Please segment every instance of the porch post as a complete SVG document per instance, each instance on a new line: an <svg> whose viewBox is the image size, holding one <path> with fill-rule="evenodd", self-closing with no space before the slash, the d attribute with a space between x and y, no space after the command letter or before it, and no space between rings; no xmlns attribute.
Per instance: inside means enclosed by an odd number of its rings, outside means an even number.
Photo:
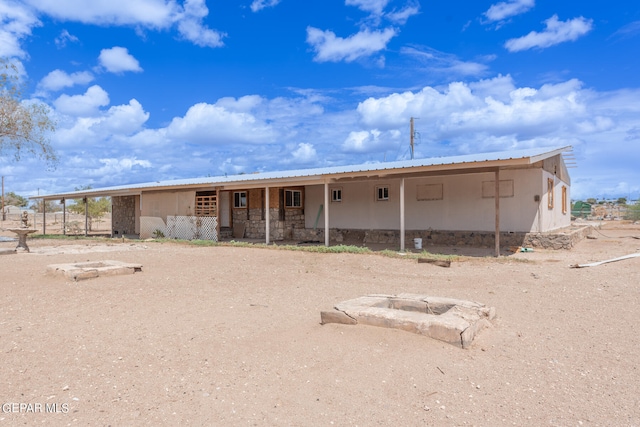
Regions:
<svg viewBox="0 0 640 427"><path fill-rule="evenodd" d="M62 199L63 209L63 221L62 225L63 235L66 235L66 202L65 198Z"/></svg>
<svg viewBox="0 0 640 427"><path fill-rule="evenodd" d="M270 243L270 222L269 201L269 186L265 187L265 225L266 231L265 229L266 240L265 242L268 246Z"/></svg>
<svg viewBox="0 0 640 427"><path fill-rule="evenodd" d="M46 233L46 205L44 197L42 200L43 216L43 235L47 234Z"/></svg>
<svg viewBox="0 0 640 427"><path fill-rule="evenodd" d="M495 202L495 256L498 257L500 256L500 196L499 192L500 188L499 181L499 169L496 169L495 174L495 192L494 196Z"/></svg>
<svg viewBox="0 0 640 427"><path fill-rule="evenodd" d="M405 251L405 178L403 177L400 182L400 251L403 252Z"/></svg>
<svg viewBox="0 0 640 427"><path fill-rule="evenodd" d="M220 204L220 189L218 186L216 189L216 236L218 244L221 240L221 231ZM142 199L142 195L140 195L140 199Z"/></svg>
<svg viewBox="0 0 640 427"><path fill-rule="evenodd" d="M325 246L328 247L330 246L330 241L329 218L329 187L328 182L325 181L324 186L324 224L325 242Z"/></svg>
<svg viewBox="0 0 640 427"><path fill-rule="evenodd" d="M85 237L89 236L88 235L88 198L86 197L84 197L85 213Z"/></svg>

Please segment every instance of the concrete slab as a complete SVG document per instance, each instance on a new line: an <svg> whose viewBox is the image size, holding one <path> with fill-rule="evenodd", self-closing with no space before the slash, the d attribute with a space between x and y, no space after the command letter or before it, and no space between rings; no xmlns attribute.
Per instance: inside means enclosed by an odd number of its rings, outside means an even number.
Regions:
<svg viewBox="0 0 640 427"><path fill-rule="evenodd" d="M75 281L82 280L104 276L126 274L133 274L142 270L142 264L128 263L111 260L97 261L63 264L55 264L47 266L47 273L56 276L61 275Z"/></svg>
<svg viewBox="0 0 640 427"><path fill-rule="evenodd" d="M495 316L495 308L487 307L483 304L471 301L424 295L403 293L396 295L375 294L357 298L339 303L334 307L334 311L321 311L321 323L361 324L398 329L431 337L466 349L472 342L476 335L483 329L492 326L490 322Z"/></svg>

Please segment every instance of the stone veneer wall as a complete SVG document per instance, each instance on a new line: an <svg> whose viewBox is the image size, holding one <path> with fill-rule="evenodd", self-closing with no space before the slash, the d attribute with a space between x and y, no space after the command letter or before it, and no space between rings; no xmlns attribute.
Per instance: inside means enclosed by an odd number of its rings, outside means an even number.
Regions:
<svg viewBox="0 0 640 427"><path fill-rule="evenodd" d="M270 208L270 240L278 241L279 240L291 240L298 229L304 229L305 224L303 210L293 209L289 209L285 210L285 217L284 221L278 220L280 213L278 208ZM262 208L254 209L238 209L233 211L233 223L246 223L245 234L245 238L260 239L265 238L265 221Z"/></svg>
<svg viewBox="0 0 640 427"><path fill-rule="evenodd" d="M112 196L112 236L121 236L127 234L135 234L135 196Z"/></svg>
<svg viewBox="0 0 640 427"><path fill-rule="evenodd" d="M569 229L543 233L526 233L522 232L514 233L505 232L500 234L501 247L521 246L526 247L535 247L551 249L570 249L579 241L591 234L594 229L590 226L580 226ZM456 246L491 247L495 244L494 233L466 231L406 230L406 246L412 245L414 238L422 238L422 246ZM330 241L337 243L356 244L376 243L381 244L399 244L400 231L396 230L356 230L330 229ZM297 229L293 235L293 239L303 241L324 241L324 229Z"/></svg>

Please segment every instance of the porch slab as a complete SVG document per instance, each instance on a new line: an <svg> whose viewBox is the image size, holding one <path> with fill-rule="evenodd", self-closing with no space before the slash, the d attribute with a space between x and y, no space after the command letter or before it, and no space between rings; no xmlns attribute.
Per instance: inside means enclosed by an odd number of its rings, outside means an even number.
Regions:
<svg viewBox="0 0 640 427"><path fill-rule="evenodd" d="M434 338L466 349L472 342L476 335L483 329L491 326L491 322L495 317L496 311L494 307L488 307L478 302L417 294L402 293L397 295L373 294L341 302L335 306L333 311L321 311L321 323L358 324L398 329Z"/></svg>
<svg viewBox="0 0 640 427"><path fill-rule="evenodd" d="M62 264L47 265L47 274L57 276L62 276L75 281L89 279L104 276L131 274L142 271L142 264L128 263L112 260L106 260L102 261L96 261Z"/></svg>

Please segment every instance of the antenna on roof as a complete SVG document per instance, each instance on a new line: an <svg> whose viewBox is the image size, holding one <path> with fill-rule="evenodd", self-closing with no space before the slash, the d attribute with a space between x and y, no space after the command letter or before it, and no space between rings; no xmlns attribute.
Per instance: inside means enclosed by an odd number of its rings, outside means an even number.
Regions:
<svg viewBox="0 0 640 427"><path fill-rule="evenodd" d="M414 117L410 117L410 140L411 160L415 159L414 158L414 142L415 136L417 132L414 129Z"/></svg>

